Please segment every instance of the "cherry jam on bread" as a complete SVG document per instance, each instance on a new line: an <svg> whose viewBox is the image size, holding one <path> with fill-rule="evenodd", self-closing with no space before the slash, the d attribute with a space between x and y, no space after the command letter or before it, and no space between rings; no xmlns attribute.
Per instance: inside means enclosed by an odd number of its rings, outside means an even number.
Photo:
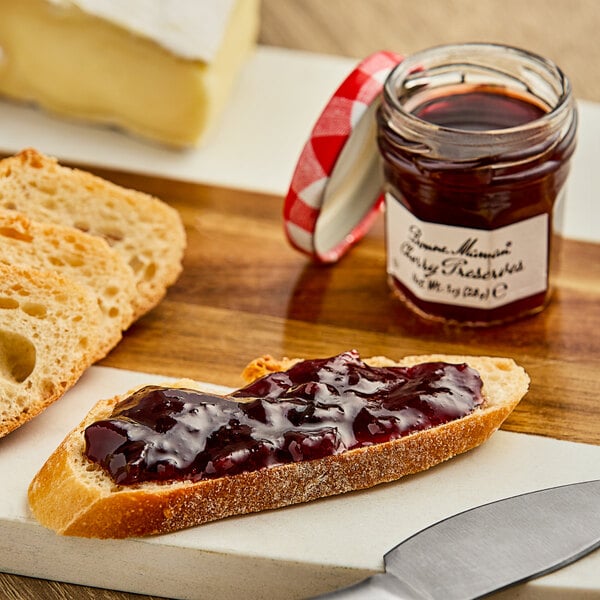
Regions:
<svg viewBox="0 0 600 600"><path fill-rule="evenodd" d="M117 484L128 485L149 481L204 480L253 471L272 466L321 458L357 448L386 442L461 418L473 412L483 403L481 378L475 370L465 364L433 362L407 367L373 367L364 363L354 350L329 358L298 362L287 371L271 373L224 397L189 389L150 386L142 388L116 405L110 417L93 423L85 429L85 455L104 469Z"/></svg>

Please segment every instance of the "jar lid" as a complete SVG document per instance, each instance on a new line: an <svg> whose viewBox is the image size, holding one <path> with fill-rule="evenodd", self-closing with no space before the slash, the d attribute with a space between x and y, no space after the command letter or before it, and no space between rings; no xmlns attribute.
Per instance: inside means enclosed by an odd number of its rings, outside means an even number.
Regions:
<svg viewBox="0 0 600 600"><path fill-rule="evenodd" d="M381 192L383 182L376 142L376 111L380 103L381 94L386 78L395 66L402 61L402 57L392 52L380 51L362 60L335 92L318 119L300 155L284 204L284 226L287 237L292 246L321 262L335 262L367 232L381 208L383 197Z"/></svg>

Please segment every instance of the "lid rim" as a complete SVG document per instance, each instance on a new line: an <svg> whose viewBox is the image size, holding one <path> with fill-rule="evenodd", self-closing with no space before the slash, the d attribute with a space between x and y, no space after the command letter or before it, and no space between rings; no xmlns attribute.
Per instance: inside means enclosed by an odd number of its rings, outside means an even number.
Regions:
<svg viewBox="0 0 600 600"><path fill-rule="evenodd" d="M379 211L381 204L381 188L376 182L372 187L377 187L374 198L365 198L370 206L364 211L360 211L359 222L351 224L351 231L340 231L338 242L333 235L334 242L323 249L315 240L318 220L323 209L332 175L339 166L338 161L356 130L365 135L359 126L366 114L372 116L372 104L380 101L384 84L389 74L403 59L399 54L387 51L380 51L369 56L360 62L335 91L317 120L306 143L301 151L283 206L284 230L289 243L296 249L318 262L327 263L335 262L366 234Z"/></svg>

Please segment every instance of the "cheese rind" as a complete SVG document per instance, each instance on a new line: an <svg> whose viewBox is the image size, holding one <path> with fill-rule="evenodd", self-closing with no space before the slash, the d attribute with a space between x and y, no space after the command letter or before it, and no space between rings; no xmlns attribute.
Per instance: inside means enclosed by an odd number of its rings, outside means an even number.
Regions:
<svg viewBox="0 0 600 600"><path fill-rule="evenodd" d="M239 71L255 42L258 26L258 0L239 0L233 8L219 48L211 63L186 59L172 53L156 42L87 13L70 3L54 4L45 0L0 0L0 93L14 99L29 101L57 114L109 124L169 145L184 146L195 144L216 120L227 99Z"/></svg>
<svg viewBox="0 0 600 600"><path fill-rule="evenodd" d="M218 51L234 5L235 0L125 0L49 0L53 3L64 8L71 6L79 7L82 11L110 22L131 32L154 41L174 54L186 59L212 62Z"/></svg>

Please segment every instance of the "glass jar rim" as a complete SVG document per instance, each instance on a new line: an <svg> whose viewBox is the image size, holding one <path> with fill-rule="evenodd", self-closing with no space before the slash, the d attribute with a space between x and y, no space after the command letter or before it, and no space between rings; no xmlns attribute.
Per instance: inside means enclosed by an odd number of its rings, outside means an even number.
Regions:
<svg viewBox="0 0 600 600"><path fill-rule="evenodd" d="M383 92L383 106L388 109L386 114L389 126L394 130L408 133L410 138L416 138L412 148L415 153L426 154L426 143L422 149L418 147L420 140L435 139L440 144L462 145L467 149L501 144L509 153L512 148L522 144L525 139L532 144L538 144L569 127L574 106L571 85L568 78L554 62L539 55L516 47L501 44L472 42L473 43L451 44L435 46L408 56L391 71L385 82ZM545 89L556 97L554 102L544 101L548 109L543 115L520 125L505 128L476 130L456 128L438 125L420 118L405 107L398 92L403 82L414 76L414 86L419 87L418 78L426 77L428 64L437 59L435 66L480 67L521 85L528 95L538 98L531 87L515 76L492 65L496 60L522 68L522 73L540 80L544 77Z"/></svg>

